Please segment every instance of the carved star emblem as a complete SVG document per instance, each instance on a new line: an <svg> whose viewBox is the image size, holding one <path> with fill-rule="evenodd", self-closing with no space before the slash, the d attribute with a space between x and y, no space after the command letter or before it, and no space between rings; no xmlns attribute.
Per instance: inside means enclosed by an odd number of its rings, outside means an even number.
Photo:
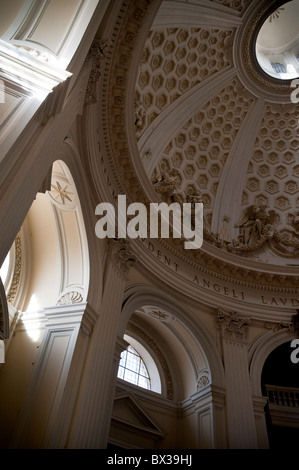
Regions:
<svg viewBox="0 0 299 470"><path fill-rule="evenodd" d="M51 185L54 191L57 193L55 197L54 198L56 201L59 197L61 200L61 202L64 206L65 204L65 200L72 202L72 199L68 196L74 193L67 191L68 185L67 185L64 187L62 187L58 181L56 181L56 185Z"/></svg>
<svg viewBox="0 0 299 470"><path fill-rule="evenodd" d="M163 313L160 311L153 311L152 310L151 315L154 317L160 320L163 319L167 319L167 315Z"/></svg>

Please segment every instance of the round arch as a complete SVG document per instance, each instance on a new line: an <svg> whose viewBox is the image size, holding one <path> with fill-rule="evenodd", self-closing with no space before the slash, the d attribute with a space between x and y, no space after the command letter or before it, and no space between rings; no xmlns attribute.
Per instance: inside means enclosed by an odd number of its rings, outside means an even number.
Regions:
<svg viewBox="0 0 299 470"><path fill-rule="evenodd" d="M95 207L99 202L93 192L85 172L82 167L82 163L79 151L70 133L65 139L61 148L61 151L57 153L57 158L66 164L72 176L77 192L80 203L82 219L85 228L86 244L86 251L88 254L88 265L89 275L87 293L87 298L88 302L95 310L100 304L102 295L103 277L103 273L102 256L99 255L104 251L104 246L99 246L104 244L105 240L103 241L99 239L95 236L95 227L97 220L95 216ZM90 188L90 192L86 192L86 188Z"/></svg>
<svg viewBox="0 0 299 470"><path fill-rule="evenodd" d="M192 315L188 308L173 298L168 295L163 293L155 287L144 285L136 285L128 288L125 293L124 298L119 329L119 336L122 337L125 332L126 326L130 318L134 311L145 305L156 305L164 310L172 313L184 326L189 333L194 339L201 354L205 360L206 366L210 374L212 383L220 387L225 387L225 380L223 366L219 355L215 347L215 342L210 333L199 319L194 320L194 315Z"/></svg>
<svg viewBox="0 0 299 470"><path fill-rule="evenodd" d="M25 305L27 311L36 311L48 306L65 303L78 303L86 300L87 291L89 283L89 259L85 229L80 202L75 184L68 166L59 158L53 163L49 174L50 180L44 189L38 193L28 213L25 221L26 231L25 235L27 244L24 248L27 252L28 266L24 266L29 279Z"/></svg>
<svg viewBox="0 0 299 470"><path fill-rule="evenodd" d="M290 341L295 338L295 334L291 333L286 329L282 329L276 332L270 331L266 332L257 337L255 341L250 345L249 350L250 373L250 377L252 386L252 391L254 396L262 396L262 391L261 380L263 367L267 358L270 354L273 351L279 346L286 342Z"/></svg>

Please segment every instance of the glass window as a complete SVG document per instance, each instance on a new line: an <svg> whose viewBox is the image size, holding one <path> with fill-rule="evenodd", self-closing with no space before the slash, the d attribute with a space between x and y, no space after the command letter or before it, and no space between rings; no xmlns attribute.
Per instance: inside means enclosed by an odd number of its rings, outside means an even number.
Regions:
<svg viewBox="0 0 299 470"><path fill-rule="evenodd" d="M151 386L149 374L145 364L141 357L133 347L129 345L126 351L122 353L119 365L118 373L117 377L146 389L150 390Z"/></svg>
<svg viewBox="0 0 299 470"><path fill-rule="evenodd" d="M272 66L276 73L286 73L286 69L284 65L280 63L274 62L276 63L271 63Z"/></svg>

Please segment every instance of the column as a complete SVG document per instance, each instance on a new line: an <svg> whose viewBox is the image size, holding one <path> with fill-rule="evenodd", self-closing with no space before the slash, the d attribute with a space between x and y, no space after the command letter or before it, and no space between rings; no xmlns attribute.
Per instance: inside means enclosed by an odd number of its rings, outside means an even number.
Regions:
<svg viewBox="0 0 299 470"><path fill-rule="evenodd" d="M125 285L126 274L129 267L135 260L126 241L109 241L109 251L107 255L104 283L104 290L99 313L91 338L79 391L68 440L65 447L70 448L93 449L101 449L106 448L108 438L115 391L115 382L120 351L117 352L117 361L114 355L117 347L119 323Z"/></svg>
<svg viewBox="0 0 299 470"><path fill-rule="evenodd" d="M229 448L237 449L240 448L249 448L253 449L258 447L254 412L248 363L247 332L249 324L248 320L239 317L237 313L220 310L217 315L219 336L225 370L226 382L226 411L227 421L228 443Z"/></svg>

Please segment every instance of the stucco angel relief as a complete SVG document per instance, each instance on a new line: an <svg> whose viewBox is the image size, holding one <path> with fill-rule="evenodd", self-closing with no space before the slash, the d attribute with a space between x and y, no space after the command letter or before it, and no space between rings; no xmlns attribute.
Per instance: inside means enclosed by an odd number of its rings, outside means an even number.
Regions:
<svg viewBox="0 0 299 470"><path fill-rule="evenodd" d="M275 210L268 210L266 206L262 204L263 205L252 205L247 208L244 215L241 219L235 226L239 228L238 242L240 245L253 246L251 245L257 246L262 239L269 239L274 233L274 228L276 221L277 216Z"/></svg>

